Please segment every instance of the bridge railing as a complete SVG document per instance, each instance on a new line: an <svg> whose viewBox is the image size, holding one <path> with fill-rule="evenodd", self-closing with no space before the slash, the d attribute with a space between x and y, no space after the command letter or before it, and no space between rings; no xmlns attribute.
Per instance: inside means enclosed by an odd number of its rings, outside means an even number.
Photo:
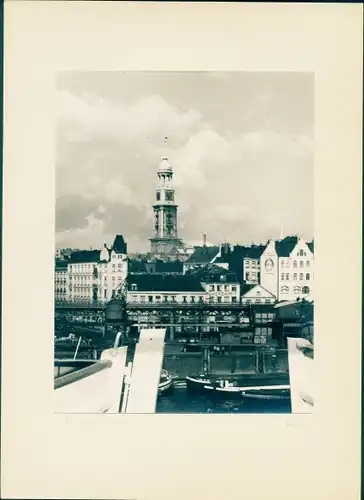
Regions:
<svg viewBox="0 0 364 500"><path fill-rule="evenodd" d="M203 309L209 308L226 309L250 309L250 305L244 305L240 303L225 303L207 302L199 303L169 302L148 302L135 301L126 303L127 307L131 309L136 308L143 308L147 309L154 308L168 309L166 308ZM102 302L78 301L65 301L55 300L55 308L105 308L108 303Z"/></svg>
<svg viewBox="0 0 364 500"><path fill-rule="evenodd" d="M106 302L96 301L89 301L85 300L85 301L80 300L76 301L62 300L55 300L54 303L56 308L105 308L106 306Z"/></svg>

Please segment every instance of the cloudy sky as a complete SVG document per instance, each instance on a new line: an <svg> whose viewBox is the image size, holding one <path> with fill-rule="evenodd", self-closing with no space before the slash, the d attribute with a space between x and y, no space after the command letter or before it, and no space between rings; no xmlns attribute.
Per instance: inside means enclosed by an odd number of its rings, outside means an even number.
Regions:
<svg viewBox="0 0 364 500"><path fill-rule="evenodd" d="M204 232L209 242L217 244L223 241L245 244L263 242L270 238L279 238L282 226L284 234L299 234L306 238L313 237L313 75L301 73L264 73L242 72L227 73L185 72L126 73L122 72L67 72L58 75L57 88L58 113L56 191L56 247L100 248L104 242L111 243L115 234L124 234L131 252L148 251L153 225L152 204L155 198L156 170L165 149L164 137L168 136L167 152L175 173L176 199L179 205L179 236L189 243L200 244Z"/></svg>

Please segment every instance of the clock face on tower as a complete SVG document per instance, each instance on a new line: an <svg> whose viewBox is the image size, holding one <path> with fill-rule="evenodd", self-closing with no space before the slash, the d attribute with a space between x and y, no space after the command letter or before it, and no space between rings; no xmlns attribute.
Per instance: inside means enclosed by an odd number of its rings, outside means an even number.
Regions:
<svg viewBox="0 0 364 500"><path fill-rule="evenodd" d="M270 272L271 271L273 270L274 264L273 260L269 258L265 262L265 267L266 271Z"/></svg>

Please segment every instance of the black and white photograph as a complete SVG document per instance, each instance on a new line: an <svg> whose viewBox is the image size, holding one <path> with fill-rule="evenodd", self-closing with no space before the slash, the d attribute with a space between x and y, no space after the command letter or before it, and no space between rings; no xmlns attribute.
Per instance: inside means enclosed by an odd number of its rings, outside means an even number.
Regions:
<svg viewBox="0 0 364 500"><path fill-rule="evenodd" d="M2 291L1 491L4 498L58 498L147 500L230 499L266 500L356 499L360 490L362 258L362 57L363 7L355 4L204 2L46 1L18 0L4 4L4 89Z"/></svg>
<svg viewBox="0 0 364 500"><path fill-rule="evenodd" d="M57 73L56 206L54 289L54 396L56 413L310 413L314 412L313 348L314 326L314 208L313 204L314 142L314 73L299 72L74 72Z"/></svg>

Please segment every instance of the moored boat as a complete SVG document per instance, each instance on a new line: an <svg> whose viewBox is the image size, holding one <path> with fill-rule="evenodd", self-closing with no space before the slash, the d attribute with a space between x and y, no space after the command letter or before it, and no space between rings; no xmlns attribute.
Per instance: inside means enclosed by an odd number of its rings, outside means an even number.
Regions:
<svg viewBox="0 0 364 500"><path fill-rule="evenodd" d="M186 384L188 389L199 392L212 392L227 395L235 395L241 397L261 399L289 399L290 392L289 377L288 373L273 373L271 374L250 374L234 376L235 375L219 376L199 376L195 377L191 376L186 377Z"/></svg>
<svg viewBox="0 0 364 500"><path fill-rule="evenodd" d="M244 399L251 400L261 401L275 400L273 401L282 400L290 400L290 385L271 385L269 386L248 387L242 390L241 395Z"/></svg>
<svg viewBox="0 0 364 500"><path fill-rule="evenodd" d="M168 372L162 368L161 372L159 386L159 395L165 393L173 387L173 382L172 378Z"/></svg>

